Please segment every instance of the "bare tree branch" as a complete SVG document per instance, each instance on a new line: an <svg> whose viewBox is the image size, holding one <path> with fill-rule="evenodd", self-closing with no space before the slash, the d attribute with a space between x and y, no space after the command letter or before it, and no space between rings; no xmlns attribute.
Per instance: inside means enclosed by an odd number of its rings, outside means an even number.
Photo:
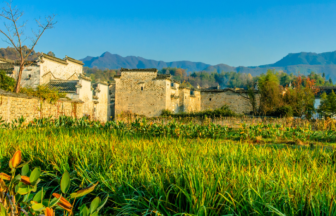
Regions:
<svg viewBox="0 0 336 216"><path fill-rule="evenodd" d="M6 39L5 42L11 44L19 54L20 58L20 68L18 77L15 91L18 93L19 92L22 73L24 67L31 64L31 62L26 63L26 61L33 51L36 45L46 30L53 28L56 23L58 23L54 21L56 15L46 16L44 24L39 20L35 20L37 25L38 30L36 34L33 30L34 37L30 38L32 42L31 48L28 48L28 52L26 52L24 47L24 43L28 37L23 38L24 32L27 22L19 23L20 18L24 15L24 12L12 6L12 0L10 1L6 3L7 7L3 7L1 12L0 17L4 18L9 24L8 25L5 21L4 26L6 30L0 29L0 33L4 35Z"/></svg>
<svg viewBox="0 0 336 216"><path fill-rule="evenodd" d="M53 28L54 26L57 22L55 22L53 21L56 15L53 15L51 16L46 17L46 23L45 25L41 24L38 20L35 21L39 24L38 25L42 30L41 29L39 36L38 34L35 41L34 41L29 53L28 53L24 59L25 61L34 49L37 43L45 31L45 30Z"/></svg>

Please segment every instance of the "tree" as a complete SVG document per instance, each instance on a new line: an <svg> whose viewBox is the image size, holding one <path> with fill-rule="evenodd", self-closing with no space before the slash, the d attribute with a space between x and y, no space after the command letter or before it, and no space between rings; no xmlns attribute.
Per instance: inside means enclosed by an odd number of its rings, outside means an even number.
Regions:
<svg viewBox="0 0 336 216"><path fill-rule="evenodd" d="M55 57L55 56L54 52L50 51L46 54L53 57Z"/></svg>
<svg viewBox="0 0 336 216"><path fill-rule="evenodd" d="M320 115L326 117L330 117L336 114L336 95L333 90L331 93L327 95L325 92L321 95L321 102L318 111L319 114L320 112Z"/></svg>
<svg viewBox="0 0 336 216"><path fill-rule="evenodd" d="M260 93L260 110L265 114L274 112L278 107L282 105L281 91L280 86L279 80L274 71L270 70L268 70L266 74L267 75L261 75L258 81L258 86Z"/></svg>
<svg viewBox="0 0 336 216"><path fill-rule="evenodd" d="M294 80L294 88L289 90L288 91L284 96L284 102L291 106L293 110L295 116L303 117L304 116L308 119L310 119L315 111L314 105L315 101L315 95L317 94L318 90L317 88L313 88L315 85L315 80L313 80L308 77L304 79L300 76Z"/></svg>
<svg viewBox="0 0 336 216"><path fill-rule="evenodd" d="M20 67L18 77L16 83L15 92L19 94L22 72L25 67L29 65L27 61L28 57L33 53L35 47L41 37L46 30L53 28L56 23L54 21L55 15L47 16L43 24L40 20L36 20L38 32L32 31L33 36L30 39L32 43L28 50L28 52L24 52L24 44L27 38L23 38L24 33L24 29L27 23L25 22L19 23L20 18L24 15L24 12L19 10L14 6L12 6L12 1L9 2L7 2L7 7L3 7L0 17L5 18L4 29L0 28L0 33L4 35L8 44L12 45L19 54L20 58L19 63Z"/></svg>

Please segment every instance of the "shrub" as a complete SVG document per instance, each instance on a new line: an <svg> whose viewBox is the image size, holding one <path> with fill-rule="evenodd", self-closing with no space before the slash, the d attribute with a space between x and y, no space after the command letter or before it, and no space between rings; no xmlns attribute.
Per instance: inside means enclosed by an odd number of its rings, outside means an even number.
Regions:
<svg viewBox="0 0 336 216"><path fill-rule="evenodd" d="M9 166L11 170L10 174L4 173L0 173L0 216L19 215L40 215L43 213L47 216L55 216L55 211L59 211L57 215L61 212L69 212L65 215L73 215L73 209L75 200L72 205L69 201L82 197L92 192L98 184L98 182L88 187L69 194L69 190L71 185L70 174L66 171L63 173L60 184L61 193L55 193L55 188L50 188L52 192L52 196L48 200L46 196L48 189L43 187L38 192L38 184L42 181L40 178L42 171L39 166L31 171L29 167L29 162L22 163L22 158L21 151L17 150L9 162ZM80 214L89 216L98 216L99 211L106 203L108 199L108 195L103 201L97 196L91 203L90 210L84 203L80 208ZM19 172L18 168L21 168L21 172Z"/></svg>
<svg viewBox="0 0 336 216"><path fill-rule="evenodd" d="M2 89L6 91L13 91L15 87L16 83L15 79L12 78L6 75L6 72L3 70L1 70L0 73L0 89Z"/></svg>
<svg viewBox="0 0 336 216"><path fill-rule="evenodd" d="M231 111L227 105L225 105L218 109L212 110L207 110L198 112L190 113L179 113L175 114L168 110L163 110L162 112L162 116L181 117L230 117L239 116L239 115L232 111Z"/></svg>
<svg viewBox="0 0 336 216"><path fill-rule="evenodd" d="M168 110L165 109L164 111L163 109L161 115L164 116L171 116L173 114L172 111Z"/></svg>
<svg viewBox="0 0 336 216"><path fill-rule="evenodd" d="M285 106L278 107L274 112L270 113L271 116L280 117L293 117L293 110L291 106L289 105L283 105Z"/></svg>
<svg viewBox="0 0 336 216"><path fill-rule="evenodd" d="M20 89L20 93L23 93L32 96L37 97L43 100L45 100L51 103L55 102L60 98L65 98L66 94L65 93L61 93L55 88L50 88L47 86L43 85L39 85L36 89L29 87Z"/></svg>

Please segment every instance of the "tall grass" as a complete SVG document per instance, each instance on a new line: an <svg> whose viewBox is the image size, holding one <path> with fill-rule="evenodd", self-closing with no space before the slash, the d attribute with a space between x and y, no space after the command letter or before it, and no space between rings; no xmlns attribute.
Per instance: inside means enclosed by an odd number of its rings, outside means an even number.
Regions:
<svg viewBox="0 0 336 216"><path fill-rule="evenodd" d="M73 184L71 188L100 181L97 191L108 193L110 197L108 207L104 207L106 215L246 215L256 214L263 215L336 215L336 208L334 198L336 194L335 157L333 151L320 148L299 148L260 146L250 145L239 142L212 139L156 138L144 138L140 135L125 135L109 130L90 128L36 128L5 130L0 130L0 158L1 166L0 171L8 169L8 160L15 150L20 148L25 161L31 160L33 166L40 166L44 172L43 177L47 179L49 175L59 175L66 170L70 171Z"/></svg>

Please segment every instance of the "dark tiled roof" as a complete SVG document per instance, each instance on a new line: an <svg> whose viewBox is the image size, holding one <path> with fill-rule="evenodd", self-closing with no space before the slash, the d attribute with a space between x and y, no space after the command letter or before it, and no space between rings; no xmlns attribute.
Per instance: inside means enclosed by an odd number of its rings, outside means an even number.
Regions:
<svg viewBox="0 0 336 216"><path fill-rule="evenodd" d="M46 85L51 88L55 88L59 90L61 92L69 93L73 93L77 91L76 85L78 84L78 80L65 81L57 80L52 80Z"/></svg>
<svg viewBox="0 0 336 216"><path fill-rule="evenodd" d="M59 63L67 65L68 63L67 64L66 60L51 56L46 54L42 54L41 57L54 61Z"/></svg>
<svg viewBox="0 0 336 216"><path fill-rule="evenodd" d="M14 70L14 64L10 63L0 63L0 70L4 70L7 74L12 74Z"/></svg>
<svg viewBox="0 0 336 216"><path fill-rule="evenodd" d="M157 79L171 79L171 75L169 74L158 74L156 78Z"/></svg>
<svg viewBox="0 0 336 216"><path fill-rule="evenodd" d="M121 68L120 71L123 72L156 72L159 71L155 68L141 69L133 69Z"/></svg>
<svg viewBox="0 0 336 216"><path fill-rule="evenodd" d="M66 56L65 60L72 61L70 62L76 63L82 65L83 65L85 64L81 61L74 59L70 57Z"/></svg>
<svg viewBox="0 0 336 216"><path fill-rule="evenodd" d="M114 75L114 78L120 78L122 76L120 75Z"/></svg>
<svg viewBox="0 0 336 216"><path fill-rule="evenodd" d="M89 81L93 81L92 80L91 78L86 76L82 74L79 74L79 78L82 79Z"/></svg>
<svg viewBox="0 0 336 216"><path fill-rule="evenodd" d="M206 88L203 90L216 90L221 88L218 86L213 87Z"/></svg>
<svg viewBox="0 0 336 216"><path fill-rule="evenodd" d="M210 92L217 93L226 92L230 91L234 93L248 93L248 91L244 89L237 89L237 90L229 88L225 88L227 89L200 89L201 92ZM256 93L258 93L258 91L256 90L253 91Z"/></svg>

